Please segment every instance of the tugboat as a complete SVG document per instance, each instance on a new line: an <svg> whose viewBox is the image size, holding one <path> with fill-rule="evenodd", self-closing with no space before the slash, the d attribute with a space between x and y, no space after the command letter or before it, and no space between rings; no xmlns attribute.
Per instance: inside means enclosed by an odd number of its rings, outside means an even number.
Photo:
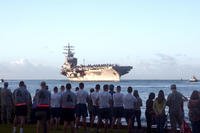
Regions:
<svg viewBox="0 0 200 133"><path fill-rule="evenodd" d="M194 76L193 75L191 79L189 79L189 82L198 82L198 79Z"/></svg>
<svg viewBox="0 0 200 133"><path fill-rule="evenodd" d="M127 74L132 68L132 66L120 66L116 64L103 64L85 65L77 65L77 58L74 57L74 51L73 53L74 47L72 46L68 43L68 45L64 47L65 52L64 53L66 57L66 59L61 69L61 74L67 77L68 80L73 81L120 81L120 77L123 75Z"/></svg>

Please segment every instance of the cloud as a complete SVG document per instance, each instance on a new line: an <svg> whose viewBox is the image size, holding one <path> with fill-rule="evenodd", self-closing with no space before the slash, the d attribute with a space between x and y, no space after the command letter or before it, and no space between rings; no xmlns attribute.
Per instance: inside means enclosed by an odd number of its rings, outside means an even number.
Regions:
<svg viewBox="0 0 200 133"><path fill-rule="evenodd" d="M175 61L175 58L171 56L165 54L159 53L155 54L155 55L161 58L161 60L166 61Z"/></svg>
<svg viewBox="0 0 200 133"><path fill-rule="evenodd" d="M184 79L188 79L193 75L195 75L199 80L200 78L200 63L198 63L199 59L190 58L185 56L178 56L174 55L174 56L158 53L160 54L155 54L156 56L146 59L148 58L138 59L129 59L132 60L131 64L133 67L129 74L123 76L122 79L179 79L183 78ZM56 67L46 65L45 63L41 64L34 63L27 59L18 59L20 60L16 60L8 62L0 62L0 78L11 79L63 79L67 78L63 76L60 73L60 66Z"/></svg>
<svg viewBox="0 0 200 133"><path fill-rule="evenodd" d="M176 57L175 57L168 55L160 53L155 54L156 56L157 58L158 56L158 62L156 61L158 63L163 64L167 65L166 64L171 66L172 65L176 65L177 64L177 60Z"/></svg>
<svg viewBox="0 0 200 133"><path fill-rule="evenodd" d="M0 75L1 77L0 78L13 79L60 79L64 78L64 77L60 75L60 70L59 66L58 68L50 66L48 66L40 64L34 64L29 61L30 60L24 59L20 59L18 60L7 62L1 63L0 68Z"/></svg>
<svg viewBox="0 0 200 133"><path fill-rule="evenodd" d="M179 56L175 55L173 56L165 54L159 53L157 53L155 57L148 58L136 60L134 63L135 70L133 72L130 76L136 79L181 79L181 78L185 79L189 79L192 75L196 75L196 77L200 79L200 63L198 63L198 61L199 59L190 58L185 55L183 56Z"/></svg>

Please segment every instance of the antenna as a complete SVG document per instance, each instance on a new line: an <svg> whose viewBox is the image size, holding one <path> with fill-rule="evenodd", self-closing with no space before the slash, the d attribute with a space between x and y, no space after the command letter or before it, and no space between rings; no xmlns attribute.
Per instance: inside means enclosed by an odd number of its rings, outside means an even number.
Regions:
<svg viewBox="0 0 200 133"><path fill-rule="evenodd" d="M85 67L85 59L83 59L83 63Z"/></svg>
<svg viewBox="0 0 200 133"><path fill-rule="evenodd" d="M71 52L74 50L74 46L71 46L69 42L65 47L64 45L64 50L63 55L64 53L66 57L69 58L74 56L74 52Z"/></svg>

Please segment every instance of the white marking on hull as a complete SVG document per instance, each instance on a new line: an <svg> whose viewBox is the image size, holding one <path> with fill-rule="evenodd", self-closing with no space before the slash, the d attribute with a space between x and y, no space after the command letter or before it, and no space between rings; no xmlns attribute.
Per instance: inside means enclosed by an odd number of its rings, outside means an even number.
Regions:
<svg viewBox="0 0 200 133"><path fill-rule="evenodd" d="M85 71L85 75L82 77L78 76L80 77L69 77L67 78L71 81L120 81L120 77L117 71L111 68L106 68L108 69L95 70L91 70Z"/></svg>

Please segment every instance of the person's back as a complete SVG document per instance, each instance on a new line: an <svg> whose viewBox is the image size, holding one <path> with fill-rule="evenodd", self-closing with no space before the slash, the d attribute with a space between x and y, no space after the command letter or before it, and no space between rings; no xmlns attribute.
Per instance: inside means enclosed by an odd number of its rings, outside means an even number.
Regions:
<svg viewBox="0 0 200 133"><path fill-rule="evenodd" d="M94 88L91 88L90 91L89 98L88 96L87 102L87 106L89 114L90 122L91 124L92 118L93 104L92 100L91 95L94 91Z"/></svg>
<svg viewBox="0 0 200 133"><path fill-rule="evenodd" d="M51 112L51 118L50 122L52 129L53 127L58 128L60 116L61 112L60 113L60 108L61 96L58 92L58 88L56 87L54 87L53 92L51 95L51 110L50 108Z"/></svg>
<svg viewBox="0 0 200 133"><path fill-rule="evenodd" d="M1 105L4 106L11 106L13 105L12 101L13 103L12 97L12 93L9 89L5 88L2 88L1 93Z"/></svg>
<svg viewBox="0 0 200 133"><path fill-rule="evenodd" d="M141 106L144 105L142 103L142 99L138 96L137 98L135 95L136 99L135 110L141 110Z"/></svg>
<svg viewBox="0 0 200 133"><path fill-rule="evenodd" d="M182 94L176 91L170 94L169 95L167 100L167 104L169 107L169 112L172 113L182 113L182 107L183 103Z"/></svg>
<svg viewBox="0 0 200 133"><path fill-rule="evenodd" d="M1 106L1 94L2 88L0 86L0 108Z"/></svg>
<svg viewBox="0 0 200 133"><path fill-rule="evenodd" d="M128 87L127 90L128 93L126 95L125 94L123 99L124 113L125 117L128 127L129 132L131 132L132 124L132 119L134 115L134 111L135 105L134 107L136 100L136 98L131 94L133 90L132 87Z"/></svg>
<svg viewBox="0 0 200 133"><path fill-rule="evenodd" d="M167 99L166 105L169 106L170 124L171 122L172 132L176 132L176 129L177 123L179 127L181 127L183 119L183 95L180 93L176 91L176 86L177 85L173 84L171 86L172 93L170 94L169 95Z"/></svg>
<svg viewBox="0 0 200 133"><path fill-rule="evenodd" d="M32 98L30 92L26 89L28 88L24 88L25 94L27 97L28 102L27 100L27 102L29 106L32 106Z"/></svg>
<svg viewBox="0 0 200 133"><path fill-rule="evenodd" d="M155 101L153 101L155 97L155 93L151 92L149 95L149 97L146 102L146 107L145 114L147 125L147 133L151 133L151 125L153 124L154 120L155 112L154 114L153 106L153 102Z"/></svg>
<svg viewBox="0 0 200 133"><path fill-rule="evenodd" d="M116 92L113 96L114 105L112 106L117 107L123 107L123 97L124 95L120 92Z"/></svg>
<svg viewBox="0 0 200 133"><path fill-rule="evenodd" d="M148 112L152 113L153 111L153 100L151 99L147 99L146 104L146 112Z"/></svg>
<svg viewBox="0 0 200 133"><path fill-rule="evenodd" d="M26 105L28 104L28 96L25 90L23 89L25 88L20 87L16 89L13 93L14 102L15 106Z"/></svg>
<svg viewBox="0 0 200 133"><path fill-rule="evenodd" d="M11 116L13 105L12 93L8 88L8 84L6 81L4 84L4 88L1 89L1 94L0 92L1 98L1 119L3 123L10 122L11 120Z"/></svg>
<svg viewBox="0 0 200 133"><path fill-rule="evenodd" d="M110 106L110 104L109 104L112 98L110 93L106 91L102 91L104 92L100 92L99 97L99 108L109 108Z"/></svg>
<svg viewBox="0 0 200 133"><path fill-rule="evenodd" d="M200 129L200 96L198 91L196 90L194 90L191 95L190 98L190 99L188 103L188 107L189 111L188 116L189 114L189 119L191 122L192 128L192 132L195 133L199 133Z"/></svg>
<svg viewBox="0 0 200 133"><path fill-rule="evenodd" d="M36 132L39 133L39 127L42 127L43 125L43 129L44 133L47 133L48 131L48 124L49 124L48 122L50 118L50 106L51 94L47 89L46 82L42 81L40 85L41 87L41 89L37 92L35 97L36 103L36 111L37 109L35 116L36 114L37 122L37 127Z"/></svg>
<svg viewBox="0 0 200 133"><path fill-rule="evenodd" d="M60 107L60 97L61 97L59 93L55 93L51 94L51 107L58 108Z"/></svg>
<svg viewBox="0 0 200 133"><path fill-rule="evenodd" d="M45 89L41 89L41 91L40 89L36 96L36 105L39 107L46 106L44 105L49 106L50 106L50 101L51 95L49 91Z"/></svg>
<svg viewBox="0 0 200 133"><path fill-rule="evenodd" d="M116 92L114 90L114 85L112 84L109 85L109 91L110 89L109 93L110 93L112 97L111 104L111 112L113 111L113 107L114 101L113 100L113 96ZM112 114L113 113L111 113L111 114Z"/></svg>
<svg viewBox="0 0 200 133"><path fill-rule="evenodd" d="M97 131L98 131L100 122L103 120L101 119L105 119L104 128L105 126L105 130L104 132L106 133L107 132L108 124L108 119L109 119L111 114L110 109L112 97L110 93L108 91L108 86L107 84L103 86L104 91L99 93L99 97L98 101L99 105L99 119L97 127Z"/></svg>
<svg viewBox="0 0 200 133"><path fill-rule="evenodd" d="M154 102L153 105L153 109L155 113L155 116L157 128L157 132L162 133L164 132L164 127L166 120L165 112L166 100L164 95L164 91L162 90L160 90L157 97Z"/></svg>
<svg viewBox="0 0 200 133"><path fill-rule="evenodd" d="M166 103L166 102L165 98L163 101L159 102L158 99L159 98L156 98L153 104L153 108L155 113L160 114L164 113L165 115L165 109L164 111Z"/></svg>
<svg viewBox="0 0 200 133"><path fill-rule="evenodd" d="M20 81L19 86L19 88L15 89L13 93L13 99L15 107L15 115L14 122L13 133L17 132L16 131L16 129L19 119L20 121L20 133L23 133L23 127L25 123L25 117L27 116L28 112L28 106L30 103L30 99L28 91L27 92L26 87L24 81Z"/></svg>
<svg viewBox="0 0 200 133"><path fill-rule="evenodd" d="M91 93L90 98L91 96L92 104L92 115L90 124L91 128L93 128L93 124L94 124L95 117L99 115L99 102L98 104L99 95L100 85L98 84L96 84L95 89L95 91Z"/></svg>
<svg viewBox="0 0 200 133"><path fill-rule="evenodd" d="M100 92L96 91L91 93L91 97L93 105L94 106L100 106L97 104L97 100L99 97L99 93Z"/></svg>
<svg viewBox="0 0 200 133"><path fill-rule="evenodd" d="M138 90L134 90L133 95L135 96L136 100L134 113L133 120L133 128L134 126L134 122L136 118L138 129L142 128L141 127L141 112L142 100L139 95Z"/></svg>
<svg viewBox="0 0 200 133"><path fill-rule="evenodd" d="M78 127L80 122L80 117L82 117L83 121L83 126L85 131L87 130L86 123L86 117L88 116L87 109L87 105L86 105L88 98L89 97L88 92L87 93L84 89L84 83L80 82L82 83L79 83L79 88L80 88L78 92L77 93L77 107L76 114L77 116L76 123Z"/></svg>
<svg viewBox="0 0 200 133"><path fill-rule="evenodd" d="M87 92L85 90L81 89L77 92L77 104L86 104L88 96L89 96Z"/></svg>
<svg viewBox="0 0 200 133"><path fill-rule="evenodd" d="M134 103L136 103L136 99L132 94L128 93L129 94L124 95L123 101L124 109L134 109L135 105L134 107Z"/></svg>
<svg viewBox="0 0 200 133"><path fill-rule="evenodd" d="M76 95L75 93L71 91L71 84L69 83L67 84L66 85L66 90L61 97L61 103L62 113L62 117L64 121L64 133L68 132L67 131L67 126L70 125L71 127L71 132L74 133L74 129L75 113L76 99Z"/></svg>
<svg viewBox="0 0 200 133"><path fill-rule="evenodd" d="M28 121L26 122L30 123L31 121L32 105L32 98L30 92L28 90L26 85L24 85L24 88L25 94L27 98L27 119Z"/></svg>
<svg viewBox="0 0 200 133"><path fill-rule="evenodd" d="M62 108L75 108L76 102L76 94L73 92L68 90L64 92L61 98L61 104Z"/></svg>
<svg viewBox="0 0 200 133"><path fill-rule="evenodd" d="M2 88L0 86L0 124L2 122L1 119L2 121L1 116L1 112L2 108L1 103L1 92Z"/></svg>
<svg viewBox="0 0 200 133"><path fill-rule="evenodd" d="M123 96L124 96L121 92L121 86L117 86L116 91L117 89L117 92L113 94L113 104L114 102L113 107L114 107L113 110L113 114L112 125L112 129L114 126L117 119L117 127L120 128L121 120L121 119L123 116L124 109L123 106Z"/></svg>
<svg viewBox="0 0 200 133"><path fill-rule="evenodd" d="M61 85L59 95L62 96L62 95L65 91L65 86L63 85Z"/></svg>
<svg viewBox="0 0 200 133"><path fill-rule="evenodd" d="M60 104L61 96L57 91L55 91L57 87L54 87L54 92L55 93L51 94L51 108L60 108Z"/></svg>

